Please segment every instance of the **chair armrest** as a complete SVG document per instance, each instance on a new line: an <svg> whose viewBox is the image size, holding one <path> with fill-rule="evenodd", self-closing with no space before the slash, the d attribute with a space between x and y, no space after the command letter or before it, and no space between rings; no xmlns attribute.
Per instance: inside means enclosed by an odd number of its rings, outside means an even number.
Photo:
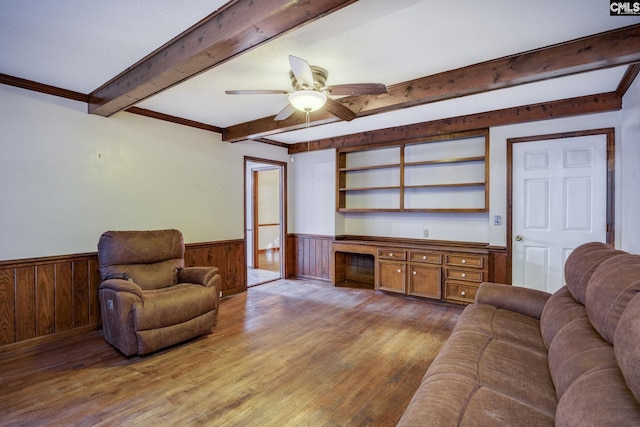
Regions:
<svg viewBox="0 0 640 427"><path fill-rule="evenodd" d="M178 270L178 283L189 283L198 284L206 287L210 287L214 285L213 281L218 272L219 271L217 267L186 267Z"/></svg>
<svg viewBox="0 0 640 427"><path fill-rule="evenodd" d="M128 280L118 279L108 279L101 282L98 289L109 289L113 290L117 292L127 292L132 293L136 295L141 299L143 298L142 291L139 285L134 282Z"/></svg>
<svg viewBox="0 0 640 427"><path fill-rule="evenodd" d="M475 302L492 305L496 307L513 311L538 319L540 319L544 306L551 294L538 290L496 283L482 282L477 292Z"/></svg>

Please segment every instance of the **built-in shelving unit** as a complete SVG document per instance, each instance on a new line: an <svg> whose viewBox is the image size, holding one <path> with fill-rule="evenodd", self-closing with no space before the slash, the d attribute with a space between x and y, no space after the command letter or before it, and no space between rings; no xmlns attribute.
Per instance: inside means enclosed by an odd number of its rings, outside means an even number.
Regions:
<svg viewBox="0 0 640 427"><path fill-rule="evenodd" d="M369 148L348 149L337 149L337 181L337 211L342 212L375 212L408 211L453 212L488 212L488 132L484 130L405 141L401 143L391 143Z"/></svg>

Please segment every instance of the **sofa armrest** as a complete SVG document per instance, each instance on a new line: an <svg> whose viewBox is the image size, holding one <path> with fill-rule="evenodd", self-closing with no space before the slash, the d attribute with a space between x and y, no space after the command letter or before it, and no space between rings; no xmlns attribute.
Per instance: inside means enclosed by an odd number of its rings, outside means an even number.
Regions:
<svg viewBox="0 0 640 427"><path fill-rule="evenodd" d="M101 282L98 289L109 289L113 290L117 292L127 292L132 293L136 295L141 299L143 298L142 291L139 285L132 281L120 279L108 279Z"/></svg>
<svg viewBox="0 0 640 427"><path fill-rule="evenodd" d="M540 320L543 309L547 301L551 294L542 291L515 286L486 282L482 282L477 292L475 302L492 305L496 307L514 311Z"/></svg>
<svg viewBox="0 0 640 427"><path fill-rule="evenodd" d="M213 280L219 271L217 267L186 267L179 270L178 275L178 283L189 283L198 284L207 287L213 286L214 284Z"/></svg>

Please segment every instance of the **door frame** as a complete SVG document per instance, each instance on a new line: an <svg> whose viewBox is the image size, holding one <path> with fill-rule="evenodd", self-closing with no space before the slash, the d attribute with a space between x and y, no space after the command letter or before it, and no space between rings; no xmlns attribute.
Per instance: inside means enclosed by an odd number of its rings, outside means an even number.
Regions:
<svg viewBox="0 0 640 427"><path fill-rule="evenodd" d="M244 222L244 231L245 253L247 246L247 197L254 197L247 194L247 165L249 162L262 164L278 168L280 171L280 208L281 212L280 219L281 228L280 237L280 274L281 278L286 278L286 255L287 251L286 246L287 241L286 236L288 235L287 226L287 175L287 163L285 162L248 156L244 156L244 196L243 200ZM254 247L252 252L255 253L256 248ZM245 271L247 266L247 262L245 262ZM256 208L254 205L254 212Z"/></svg>
<svg viewBox="0 0 640 427"><path fill-rule="evenodd" d="M607 177L606 224L606 243L612 246L615 246L615 128L602 128L596 129L568 132L513 138L507 139L507 190L506 235L506 246L507 254L506 277L509 284L512 284L512 261L513 239L512 233L513 197L513 145L518 143L546 141L546 140L598 135L606 135L607 167Z"/></svg>

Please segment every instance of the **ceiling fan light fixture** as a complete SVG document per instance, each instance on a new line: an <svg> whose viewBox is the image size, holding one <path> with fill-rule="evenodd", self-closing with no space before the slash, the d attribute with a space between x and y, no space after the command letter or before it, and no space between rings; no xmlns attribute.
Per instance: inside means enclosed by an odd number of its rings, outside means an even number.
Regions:
<svg viewBox="0 0 640 427"><path fill-rule="evenodd" d="M291 105L297 109L304 112L310 112L315 111L321 108L325 105L327 98L324 93L312 90L300 90L290 94L288 98Z"/></svg>

